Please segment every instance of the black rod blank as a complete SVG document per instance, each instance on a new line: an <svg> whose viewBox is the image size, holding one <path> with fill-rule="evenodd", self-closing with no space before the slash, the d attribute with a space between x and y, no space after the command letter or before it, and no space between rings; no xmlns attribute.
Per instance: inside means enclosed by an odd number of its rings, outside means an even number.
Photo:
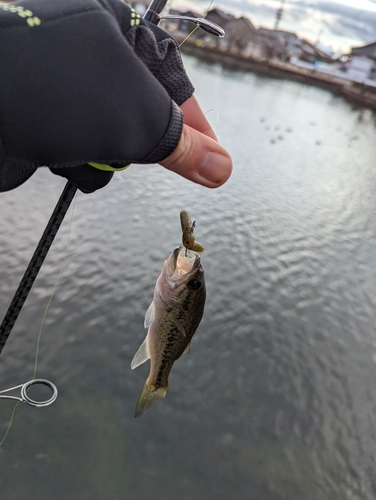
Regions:
<svg viewBox="0 0 376 500"><path fill-rule="evenodd" d="M165 7L167 3L167 0L153 0L149 6L143 17L146 20L154 24L158 25L160 20L161 20L160 15L162 11Z"/></svg>
<svg viewBox="0 0 376 500"><path fill-rule="evenodd" d="M13 326L17 319L24 303L43 263L73 198L77 190L76 186L68 181L53 212L35 251L23 276L15 294L0 326L0 355L9 336Z"/></svg>
<svg viewBox="0 0 376 500"><path fill-rule="evenodd" d="M0 326L0 355L26 299L42 265L68 209L77 189L73 184L68 181L63 191L43 234L26 270L3 320ZM161 19L160 15L168 0L152 0L152 1L144 16L145 19L154 24L158 24Z"/></svg>

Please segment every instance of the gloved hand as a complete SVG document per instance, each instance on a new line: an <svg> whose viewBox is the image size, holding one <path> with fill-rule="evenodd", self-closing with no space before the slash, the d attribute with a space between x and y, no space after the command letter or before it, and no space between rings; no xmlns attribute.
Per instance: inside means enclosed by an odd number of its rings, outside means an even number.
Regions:
<svg viewBox="0 0 376 500"><path fill-rule="evenodd" d="M89 163L101 164L115 170L131 163L156 163L164 160L175 150L180 140L183 124L182 113L178 106L191 96L194 90L184 70L176 42L162 30L144 20L120 0L65 0L61 2L46 0L25 0L17 11L5 3L0 9L0 164L0 192L22 184L40 166L49 166L52 172L67 178L85 192L91 192L106 185L112 177L112 172L92 167Z"/></svg>
<svg viewBox="0 0 376 500"><path fill-rule="evenodd" d="M115 172L100 170L96 169L88 164L84 164L76 167L70 167L50 168L51 172L67 179L84 193L88 194L104 187L109 183Z"/></svg>

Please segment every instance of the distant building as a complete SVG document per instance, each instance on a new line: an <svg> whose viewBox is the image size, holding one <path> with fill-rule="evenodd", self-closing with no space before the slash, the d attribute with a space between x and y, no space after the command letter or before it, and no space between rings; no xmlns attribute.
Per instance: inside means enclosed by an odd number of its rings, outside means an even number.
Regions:
<svg viewBox="0 0 376 500"><path fill-rule="evenodd" d="M225 29L226 33L226 37L229 49L233 52L238 53L243 51L249 46L257 46L259 43L259 38L258 31L251 22L250 20L244 17L239 17L241 18L234 19L228 22Z"/></svg>
<svg viewBox="0 0 376 500"><path fill-rule="evenodd" d="M376 42L363 46L354 48L352 48L351 53L352 56L359 56L366 57L372 60L376 60Z"/></svg>
<svg viewBox="0 0 376 500"><path fill-rule="evenodd" d="M294 56L298 56L301 54L302 40L294 33L281 30L275 30L264 28L259 28L258 32L262 37L264 42L269 48L272 57L276 57L283 60L288 60Z"/></svg>
<svg viewBox="0 0 376 500"><path fill-rule="evenodd" d="M376 42L364 46L352 49L351 54L352 58L350 62L352 68L362 68L365 74L367 79L376 80Z"/></svg>
<svg viewBox="0 0 376 500"><path fill-rule="evenodd" d="M300 60L314 64L321 61L321 62L332 63L333 61L332 57L328 54L321 50L311 43L306 40L302 40L301 49L301 53L299 57Z"/></svg>
<svg viewBox="0 0 376 500"><path fill-rule="evenodd" d="M348 57L348 60L341 65L341 70L346 78L363 83L367 83L367 80L376 81L376 42L364 46L352 48L351 52Z"/></svg>
<svg viewBox="0 0 376 500"><path fill-rule="evenodd" d="M213 8L215 9L210 10L205 17L207 19L215 23L221 27L226 31L226 27L228 22L235 20L235 16L231 14L225 12L217 8Z"/></svg>

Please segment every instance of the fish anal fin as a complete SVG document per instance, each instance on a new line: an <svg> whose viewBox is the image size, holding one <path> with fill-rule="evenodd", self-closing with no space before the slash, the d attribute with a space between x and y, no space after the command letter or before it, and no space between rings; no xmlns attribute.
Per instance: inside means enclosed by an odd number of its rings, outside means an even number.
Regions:
<svg viewBox="0 0 376 500"><path fill-rule="evenodd" d="M140 346L133 358L132 362L131 363L131 368L132 370L136 368L148 360L150 357L147 346L147 335L145 339L143 342Z"/></svg>
<svg viewBox="0 0 376 500"><path fill-rule="evenodd" d="M150 408L154 400L158 398L164 398L167 393L167 387L158 389L153 391L153 386L151 386L146 382L140 396L136 406L135 413L135 417L139 417L141 415Z"/></svg>
<svg viewBox="0 0 376 500"><path fill-rule="evenodd" d="M190 341L187 346L183 353L184 354L188 354L190 352L191 348L191 341Z"/></svg>

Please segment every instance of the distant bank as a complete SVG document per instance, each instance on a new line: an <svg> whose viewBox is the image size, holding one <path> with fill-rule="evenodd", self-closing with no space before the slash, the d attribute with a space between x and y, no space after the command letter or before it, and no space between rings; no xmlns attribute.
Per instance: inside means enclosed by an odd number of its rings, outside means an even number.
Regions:
<svg viewBox="0 0 376 500"><path fill-rule="evenodd" d="M226 68L238 70L249 71L271 77L277 78L288 79L299 82L324 88L338 95L355 104L370 108L376 111L376 87L336 77L336 76L313 69L297 66L290 63L273 60L260 60L243 56L239 54L234 54L206 45L204 47L197 45L197 40L188 38L181 47L182 52L188 54L193 55L208 62L219 63ZM184 40L174 33L174 37L180 42Z"/></svg>

